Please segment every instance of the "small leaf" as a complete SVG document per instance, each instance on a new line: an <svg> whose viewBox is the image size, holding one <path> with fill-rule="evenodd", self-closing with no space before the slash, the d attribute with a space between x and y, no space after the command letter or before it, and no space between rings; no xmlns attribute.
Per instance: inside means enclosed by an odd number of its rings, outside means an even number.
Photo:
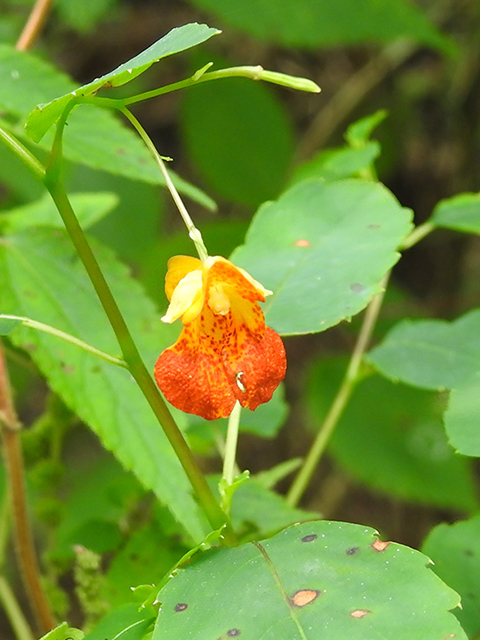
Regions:
<svg viewBox="0 0 480 640"><path fill-rule="evenodd" d="M372 132L387 116L387 111L382 109L351 124L347 129L345 136L345 138L351 147L356 148L362 147L368 142Z"/></svg>
<svg viewBox="0 0 480 640"><path fill-rule="evenodd" d="M192 23L173 29L167 34L144 51L123 64L113 71L46 104L38 105L28 118L26 128L28 134L34 141L38 142L46 132L58 119L68 105L78 97L91 96L102 88L117 87L127 83L146 71L152 64L166 57L193 47L205 41L220 32L203 24Z"/></svg>
<svg viewBox="0 0 480 640"><path fill-rule="evenodd" d="M398 323L387 335L381 344L370 352L367 357L383 374L394 380L429 389L449 389L459 386L480 371L480 308L468 313L451 323L441 320L405 320Z"/></svg>
<svg viewBox="0 0 480 640"><path fill-rule="evenodd" d="M83 640L84 636L84 632L78 629L70 627L67 622L62 622L62 623L42 637L38 640L63 640L64 638L67 640Z"/></svg>
<svg viewBox="0 0 480 640"><path fill-rule="evenodd" d="M435 208L430 222L437 226L449 228L464 232L471 233L480 234L480 194L476 193L464 193L448 199L440 201Z"/></svg>
<svg viewBox="0 0 480 640"><path fill-rule="evenodd" d="M480 515L478 514L469 520L458 522L452 525L442 524L434 528L428 536L423 545L422 551L432 558L434 562L433 571L455 589L461 597L461 608L455 610L455 614L470 638L478 637L480 630Z"/></svg>
<svg viewBox="0 0 480 640"><path fill-rule="evenodd" d="M33 227L39 227L64 228L64 224L49 194L46 194L42 199L29 204L2 212L0 219L0 226L5 228L10 233ZM70 200L82 228L87 229L107 215L117 206L119 199L115 193L105 192L98 192L94 193L71 194Z"/></svg>
<svg viewBox="0 0 480 640"><path fill-rule="evenodd" d="M349 180L326 184L320 181L303 182L286 191L277 201L263 204L255 215L246 237L246 243L233 252L232 261L247 270L256 279L273 292L265 304L266 320L278 333L286 335L318 332L354 315L365 307L373 295L379 292L381 279L399 258L396 249L411 229L411 212L401 207L391 193L380 184L357 180Z"/></svg>
<svg viewBox="0 0 480 640"><path fill-rule="evenodd" d="M193 637L197 640L228 640L235 638L274 640L317 640L321 638L367 640L374 638L391 638L397 640L437 640L444 638L467 639L454 615L447 611L458 605L459 597L428 568L429 559L419 552L395 543L380 543L374 530L360 525L323 521L295 525L264 541L249 543L233 549L221 548L196 556L171 579L157 596L161 604L152 640L176 640Z"/></svg>
<svg viewBox="0 0 480 640"><path fill-rule="evenodd" d="M451 444L458 452L468 456L480 457L480 375L478 375L464 382L450 392L449 404L444 416L445 428Z"/></svg>
<svg viewBox="0 0 480 640"><path fill-rule="evenodd" d="M351 177L355 177L361 171L369 167L380 154L380 146L378 142L372 141L359 148L341 147L322 151L311 160L296 169L292 178L291 184L296 184L302 181L312 179L322 179L328 182Z"/></svg>
<svg viewBox="0 0 480 640"><path fill-rule="evenodd" d="M246 526L250 529L254 526L256 533L256 537L270 535L290 525L300 521L304 521L319 517L318 513L289 506L283 497L274 491L267 488L253 477L247 482L242 484L234 494L232 502L232 522L236 530L240 530Z"/></svg>

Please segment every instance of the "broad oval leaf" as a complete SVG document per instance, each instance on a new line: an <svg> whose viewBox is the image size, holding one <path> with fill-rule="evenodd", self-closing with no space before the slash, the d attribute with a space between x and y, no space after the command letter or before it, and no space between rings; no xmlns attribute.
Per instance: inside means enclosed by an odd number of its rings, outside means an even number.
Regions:
<svg viewBox="0 0 480 640"><path fill-rule="evenodd" d="M449 389L459 386L480 372L480 308L467 313L452 323L441 320L405 320L398 323L387 335L381 344L368 353L368 359L386 376L409 384L429 389Z"/></svg>
<svg viewBox="0 0 480 640"><path fill-rule="evenodd" d="M449 405L447 410L444 415L444 423L449 440L452 446L459 452L467 456L480 457L480 373L476 376L464 382L450 392Z"/></svg>
<svg viewBox="0 0 480 640"><path fill-rule="evenodd" d="M58 98L47 104L38 105L30 115L27 121L26 129L28 134L34 141L38 142L46 132L58 119L69 103L79 97L90 96L103 88L120 86L132 80L148 69L152 64L168 56L178 53L201 43L221 32L204 24L192 23L173 29L163 37L144 51L111 72Z"/></svg>
<svg viewBox="0 0 480 640"><path fill-rule="evenodd" d="M145 487L153 490L195 540L203 539L207 526L192 496L190 485L168 441L149 406L128 372L105 362L58 338L23 327L16 327L10 335L12 342L30 353L52 388L81 419L95 431L106 448L110 450L125 467L133 471ZM8 314L26 316L63 330L113 355L118 354L118 344L90 282L66 235L59 230L41 229L5 237L0 245L0 312ZM92 243L98 259L147 365L153 369L154 362L162 350L173 343L176 330L160 322L158 313L139 285L129 275L126 267L117 261L110 252L97 243Z"/></svg>
<svg viewBox="0 0 480 640"><path fill-rule="evenodd" d="M471 639L479 636L480 632L480 515L478 514L468 520L461 521L452 525L440 524L431 531L425 541L422 548L423 552L429 555L435 563L433 569L437 575L458 591L462 598L462 607L454 612Z"/></svg>
<svg viewBox="0 0 480 640"><path fill-rule="evenodd" d="M358 525L324 521L296 524L265 541L249 543L234 549L218 549L196 556L170 580L157 596L161 606L152 640L175 640L187 638L198 640L229 640L233 638L252 640L341 640L347 638L366 640L377 638L396 640L436 640L443 638L467 639L456 618L448 610L458 605L459 597L428 568L429 559L419 552L398 544L379 542L375 530Z"/></svg>
<svg viewBox="0 0 480 640"><path fill-rule="evenodd" d="M378 183L356 180L346 180L326 184L321 181L303 182L286 191L279 200L262 205L256 214L247 234L245 244L233 252L232 260L250 273L274 294L266 299L265 310L268 324L283 335L310 333L322 331L359 312L367 305L371 297L380 291L380 280L400 257L396 249L411 229L411 211L403 208L389 191Z"/></svg>

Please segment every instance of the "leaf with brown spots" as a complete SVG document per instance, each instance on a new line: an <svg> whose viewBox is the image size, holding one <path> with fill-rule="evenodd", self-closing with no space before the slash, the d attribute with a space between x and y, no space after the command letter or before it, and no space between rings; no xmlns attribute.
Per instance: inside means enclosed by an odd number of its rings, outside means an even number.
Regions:
<svg viewBox="0 0 480 640"><path fill-rule="evenodd" d="M324 521L316 521L295 525L266 540L246 544L236 548L219 548L196 556L189 565L181 568L156 597L162 602L152 640L176 640L190 638L197 640L295 640L332 640L348 638L352 640L371 640L375 638L402 640L438 640L449 637L466 640L466 636L455 617L448 610L456 606L459 600L457 594L439 580L429 567L428 558L419 552L394 543L380 543L374 530L358 525ZM175 605L188 602L188 607L179 615L175 610Z"/></svg>

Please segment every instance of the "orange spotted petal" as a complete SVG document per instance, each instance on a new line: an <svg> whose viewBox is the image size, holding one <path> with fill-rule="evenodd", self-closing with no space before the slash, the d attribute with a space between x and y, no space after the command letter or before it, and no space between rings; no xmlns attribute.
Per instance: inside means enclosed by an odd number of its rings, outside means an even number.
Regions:
<svg viewBox="0 0 480 640"><path fill-rule="evenodd" d="M229 416L236 401L253 410L260 404L269 401L275 389L284 377L286 369L285 351L280 336L266 326L260 339L250 331L249 326L240 319L235 318L231 312L225 315L214 315L206 306L199 318L184 328L177 342L161 354L155 366L155 377L158 385L169 402L181 410L198 415L208 420Z"/></svg>

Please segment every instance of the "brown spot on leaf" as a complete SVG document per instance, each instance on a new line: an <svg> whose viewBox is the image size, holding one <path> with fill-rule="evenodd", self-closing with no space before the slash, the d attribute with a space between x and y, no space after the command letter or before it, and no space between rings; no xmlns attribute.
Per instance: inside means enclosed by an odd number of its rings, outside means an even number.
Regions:
<svg viewBox="0 0 480 640"><path fill-rule="evenodd" d="M346 554L349 556L355 555L359 550L359 547L353 547L348 549L347 548Z"/></svg>
<svg viewBox="0 0 480 640"><path fill-rule="evenodd" d="M307 605L314 601L320 594L320 591L308 589L300 590L295 593L292 598L293 604L298 607L302 607Z"/></svg>
<svg viewBox="0 0 480 640"><path fill-rule="evenodd" d="M227 636L230 637L238 637L240 634L241 633L239 629L235 629L235 628L227 631Z"/></svg>
<svg viewBox="0 0 480 640"><path fill-rule="evenodd" d="M188 608L188 604L186 603L177 603L174 608L176 612L182 612Z"/></svg>
<svg viewBox="0 0 480 640"><path fill-rule="evenodd" d="M383 552L391 543L392 542L386 541L377 540L371 545L373 549L379 552Z"/></svg>
<svg viewBox="0 0 480 640"><path fill-rule="evenodd" d="M64 373L69 374L73 374L75 371L75 367L64 362L61 362L60 365L61 368Z"/></svg>
<svg viewBox="0 0 480 640"><path fill-rule="evenodd" d="M453 633L445 636L444 635L444 640L449 640L447 639L455 638L457 634Z"/></svg>
<svg viewBox="0 0 480 640"><path fill-rule="evenodd" d="M368 614L372 612L371 611L362 609L358 609L351 612L350 616L354 618L359 619L364 617Z"/></svg>
<svg viewBox="0 0 480 640"><path fill-rule="evenodd" d="M305 536L301 539L302 541L303 542L311 542L317 539L319 535L315 534L310 534Z"/></svg>
<svg viewBox="0 0 480 640"><path fill-rule="evenodd" d="M370 224L366 227L371 230L375 230L380 228L380 225L378 224Z"/></svg>
<svg viewBox="0 0 480 640"><path fill-rule="evenodd" d="M311 244L308 240L304 239L298 239L294 244L294 246L301 247L310 247L311 245Z"/></svg>
<svg viewBox="0 0 480 640"><path fill-rule="evenodd" d="M355 293L361 293L365 290L365 286L360 283L352 283L349 288L350 288L351 291Z"/></svg>

